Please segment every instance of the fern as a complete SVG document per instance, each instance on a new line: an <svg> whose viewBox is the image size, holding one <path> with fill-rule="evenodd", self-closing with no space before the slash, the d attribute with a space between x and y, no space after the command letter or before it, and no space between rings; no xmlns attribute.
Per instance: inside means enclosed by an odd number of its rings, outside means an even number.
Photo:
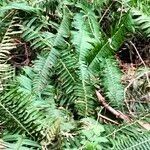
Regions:
<svg viewBox="0 0 150 150"><path fill-rule="evenodd" d="M149 110L148 104L144 104L136 98L135 103L138 101L138 105L127 101L128 106L127 109L124 103L124 87L121 82L122 73L115 56L117 51L122 48L123 41L134 35L133 19L136 25L143 30L148 37L149 35L149 23L146 16L138 12L134 14L133 7L137 10L141 10L146 14L146 8L140 9L140 5L145 6L146 0L138 1L124 1L92 0L31 0L26 1L24 0L2 0L0 3L0 24L2 28L0 30L0 94L0 125L0 138L4 140L0 142L0 147L8 149L54 149L76 150L89 149L93 150L110 149L145 149L149 148L149 115L145 115ZM19 40L24 42L28 50L30 63L26 66L22 68L16 68L13 63L11 56L15 52L21 52L17 42ZM135 87L135 84L128 89L129 95L132 92L142 94L142 89L148 95L149 85L143 74L138 80L140 85ZM111 110L125 113L128 118L131 118L129 122L116 126L111 123L122 124L122 119L112 117ZM104 107L97 103L97 98L95 94L95 90L99 90L109 106L106 113ZM105 31L103 22L106 18L111 23L105 23L109 26L109 30ZM146 117L144 119L138 120L139 115ZM134 110L134 115L130 112ZM21 56L19 60L26 55ZM149 75L147 73L147 81Z"/></svg>
<svg viewBox="0 0 150 150"><path fill-rule="evenodd" d="M83 13L84 13L85 17L86 19L87 17L87 22L86 22L90 29L90 31L93 35L97 42L100 42L100 38L102 38L102 34L101 36L102 32L101 34L100 29L98 22L97 18L98 20L98 18L95 14L93 10L92 10L90 6L88 6L88 7L80 3L79 4L78 2L77 7L81 8Z"/></svg>
<svg viewBox="0 0 150 150"><path fill-rule="evenodd" d="M132 137L127 137L122 139L121 137L120 140L117 141L114 148L116 150L142 150L140 149L144 150L148 150L150 146L150 137L149 133L148 135L141 134L143 135L140 135Z"/></svg>
<svg viewBox="0 0 150 150"><path fill-rule="evenodd" d="M50 142L50 140L54 140L49 138L53 133L53 138L56 134L55 133L55 128L57 132L57 126L56 126L52 128L52 124L57 122L57 118L59 118L59 116L55 117L57 116L52 117L52 112L54 112L55 108L54 105L55 105L54 101L52 104L52 100L53 96L45 91L45 93L43 93L43 97L45 94L45 100L47 96L49 100L50 98L51 100L51 105L47 103L46 102L44 103L34 95L32 89L30 89L26 87L31 85L30 79L28 79L28 86L26 82L22 82L23 80L27 81L27 77L22 76L18 78L18 81L20 81L20 86L16 83L17 88L12 86L13 90L7 91L7 93L2 96L1 97L0 107L1 109L0 110L5 117L3 121L8 126L7 130L11 133L19 133L23 135L25 134L29 137L34 140L40 141L42 140L46 142ZM50 109L46 109L48 104ZM51 119L47 116L51 115ZM10 122L14 122L10 124L9 125ZM59 126L59 123L56 124ZM45 108L45 110L42 109ZM51 112L49 110L53 111ZM52 92L52 87L51 90Z"/></svg>
<svg viewBox="0 0 150 150"><path fill-rule="evenodd" d="M29 102L29 97L24 95L18 95L21 94L17 92L15 88L15 90L7 93L1 100L0 106L2 110L6 113L6 116L9 116L6 121L13 120L11 119L15 120L12 122L14 122L10 127L10 132L15 126L16 130L12 131L15 133L17 129L20 133L24 133L21 131L23 131L33 138L34 136L32 135L34 131L33 131L32 127L37 127L36 125L32 125L35 124L32 122L38 118L39 118L43 119L40 116L42 115L39 113L35 112L35 110L29 111L26 110L29 106L31 102L31 99ZM22 119L23 116L27 119L23 121ZM28 122L27 120L28 117ZM19 101L20 99L20 103ZM31 129L28 129L29 128Z"/></svg>
<svg viewBox="0 0 150 150"><path fill-rule="evenodd" d="M73 32L72 31L73 37L72 41L76 49L76 52L78 56L78 65L79 69L77 73L78 73L78 80L76 84L75 90L77 97L78 95L78 99L76 102L77 112L78 110L79 115L87 116L91 114L92 112L93 107L94 103L92 97L93 94L90 85L90 76L86 62L86 54L92 47L91 43L90 45L91 39L90 34L87 29L86 25L84 23L84 17L82 13L78 13L74 18L73 27L74 27L78 30Z"/></svg>
<svg viewBox="0 0 150 150"><path fill-rule="evenodd" d="M109 58L102 60L104 64L103 65L102 71L100 76L102 76L102 82L101 80L103 87L104 85L104 92L106 95L106 96L109 100L111 105L114 106L121 107L119 106L123 105L124 95L124 88L122 84L121 83L121 79L122 75L116 63L113 59Z"/></svg>
<svg viewBox="0 0 150 150"><path fill-rule="evenodd" d="M38 18L36 17L32 19L28 22L26 22L24 23L24 27L22 37L25 41L30 42L31 42L31 48L34 50L48 50L52 47L53 43L52 42L54 38L54 35L53 34L43 33L39 34L39 31L40 33L43 27L43 24L41 25L37 23L36 24L38 25L32 25L36 23L34 22L38 22Z"/></svg>
<svg viewBox="0 0 150 150"><path fill-rule="evenodd" d="M91 62L90 61L89 68L96 73L99 68L99 59L102 58L106 58L110 56L113 56L115 52L116 52L123 42L125 38L125 35L128 30L126 29L130 29L131 31L132 26L131 17L130 19L130 14L126 14L122 20L121 23L122 21L122 23L112 37L108 39L106 43L104 44L103 45L99 51L97 52L96 50L95 56Z"/></svg>
<svg viewBox="0 0 150 150"><path fill-rule="evenodd" d="M135 24L139 27L138 28L142 30L143 32L144 30L144 33L148 36L146 37L150 37L150 17L147 15L138 10L134 9L133 8L132 12L134 19Z"/></svg>
<svg viewBox="0 0 150 150"><path fill-rule="evenodd" d="M34 80L34 87L36 92L37 90L37 93L41 93L40 92L47 84L47 80L49 76L49 73L57 63L59 55L60 55L59 52L60 46L62 45L64 46L60 48L66 48L67 46L67 44L65 40L64 41L64 37L68 37L69 31L70 21L70 17L68 13L67 15L67 11L64 15L63 19L61 23L56 36L54 40L53 46L50 51L49 54L46 59L42 66L37 70L37 75ZM37 62L39 61L37 61L35 65L36 67L36 64L41 64Z"/></svg>
<svg viewBox="0 0 150 150"><path fill-rule="evenodd" d="M19 90L15 89L8 92L2 97L0 104L0 110L5 117L3 119L3 124L6 124L8 128L7 127L7 131L12 134L18 133L24 135L25 135L31 139L35 140L43 143L40 143L44 146L45 144L47 147L51 146L51 142L55 141L55 137L58 141L60 139L56 136L58 136L60 127L60 119L63 120L62 117L64 115L60 115L59 109L58 111L52 103L51 101L51 105L45 102L46 103L43 103L33 95L35 94L19 94L22 92ZM45 110L42 109L45 108ZM51 118L48 117L51 116ZM47 106L49 105L50 107Z"/></svg>
<svg viewBox="0 0 150 150"><path fill-rule="evenodd" d="M18 134L14 135L5 135L1 141L0 139L0 148L3 149L15 150L16 149L26 150L37 149L41 149L41 146L35 142L24 137L20 135L16 135Z"/></svg>
<svg viewBox="0 0 150 150"><path fill-rule="evenodd" d="M59 81L59 84L57 86L58 90L57 94L59 98L59 102L58 103L62 106L64 106L64 104L68 106L73 104L76 98L76 96L74 92L75 89L74 88L76 81L76 72L75 72L77 67L76 63L77 63L76 57L73 53L73 49L72 51L69 47L67 50L62 50L60 54L60 60L59 58L58 63L56 69L57 75L56 75ZM76 69L75 67L76 65Z"/></svg>
<svg viewBox="0 0 150 150"><path fill-rule="evenodd" d="M149 113L145 114L143 113L142 115L141 113L139 117L126 124L122 124L121 126L117 127L109 125L106 125L105 131L107 134L106 133L106 138L110 141L109 145L104 145L105 149L116 149L120 150L125 149L138 149L139 146L142 150L141 146L142 147L147 144L146 143L147 139L149 139L149 133L148 128L146 128L148 124L147 124L149 121ZM138 147L136 144L138 144L139 143ZM144 143L145 141L145 145ZM142 140L139 140L140 139Z"/></svg>
<svg viewBox="0 0 150 150"><path fill-rule="evenodd" d="M21 10L29 12L38 13L38 15L40 10L37 8L33 8L35 7L30 6L26 3L20 3L22 2L18 3L14 2L10 2L5 6L0 8L0 11L6 12L6 11L14 9L12 10Z"/></svg>

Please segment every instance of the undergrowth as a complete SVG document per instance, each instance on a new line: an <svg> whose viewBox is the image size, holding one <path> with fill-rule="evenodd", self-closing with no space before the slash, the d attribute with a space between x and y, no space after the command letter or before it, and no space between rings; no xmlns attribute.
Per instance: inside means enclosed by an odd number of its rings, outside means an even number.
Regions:
<svg viewBox="0 0 150 150"><path fill-rule="evenodd" d="M52 150L104 150L148 150L150 146L150 123L149 105L150 95L149 91L150 87L150 70L146 61L149 55L149 45L142 47L136 47L136 42L131 39L137 39L137 35L145 39L145 41L149 40L150 34L150 15L149 8L150 4L148 0L137 1L131 0L113 1L103 0L29 0L1 0L0 3L0 100L0 149L23 150L33 149ZM143 52L148 55L142 55ZM144 60L141 56L145 56ZM124 60L130 60L129 62Z"/></svg>

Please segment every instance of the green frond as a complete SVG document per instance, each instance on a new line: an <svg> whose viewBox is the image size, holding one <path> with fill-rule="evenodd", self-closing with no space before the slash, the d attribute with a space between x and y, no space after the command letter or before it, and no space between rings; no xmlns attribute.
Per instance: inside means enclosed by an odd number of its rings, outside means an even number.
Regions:
<svg viewBox="0 0 150 150"><path fill-rule="evenodd" d="M34 140L40 141L42 140L46 142L48 140L53 140L53 139L49 137L53 136L53 137L57 135L55 131L56 131L57 126L60 126L60 123L57 123L57 119L58 120L60 116L55 110L56 108L55 109L55 104L53 100L53 96L51 96L50 92L47 92L43 93L44 99L45 97L45 102L35 96L29 88L27 93L27 89L23 90L28 86L29 87L26 83L27 79L23 76L17 80L21 82L20 86L18 85L12 89L7 91L7 93L2 95L1 94L0 109L1 114L3 114L3 121L1 117L1 121L4 123L2 124L7 124L7 131L8 131L13 134L18 133L23 135L27 135L29 137ZM50 103L47 101L51 99ZM28 82L29 85L32 82ZM56 114L54 114L54 110ZM23 82L21 81L26 80ZM48 89L51 90L52 92L52 89ZM51 126L56 125L53 127Z"/></svg>
<svg viewBox="0 0 150 150"><path fill-rule="evenodd" d="M108 39L108 40L99 51L96 55L94 59L91 62L89 66L90 69L96 71L97 69L96 69L98 65L98 67L99 69L98 63L99 65L99 58L107 58L107 56L112 56L114 54L114 50L115 51L121 46L122 42L124 39L124 35L123 35L125 31L124 28L125 30L124 26L121 26L118 30L113 36L112 38Z"/></svg>
<svg viewBox="0 0 150 150"><path fill-rule="evenodd" d="M74 54L72 49L68 48L69 49L63 50L61 51L60 58L58 61L58 63L56 69L57 75L56 75L59 82L57 86L58 87L57 94L59 98L58 104L59 102L60 106L67 105L65 106L71 105L73 104L76 98L76 96L74 92L74 88L76 81L76 72L75 72L77 68L77 60L75 55Z"/></svg>
<svg viewBox="0 0 150 150"><path fill-rule="evenodd" d="M128 13L122 18L121 23L122 24L118 27L117 27L115 32L112 37L107 40L105 44L104 43L100 50L95 52L95 57L91 61L89 65L89 69L95 73L99 70L99 59L102 58L106 58L110 56L113 56L115 52L119 49L123 42L125 38L126 32L132 29L133 28L132 23L131 17L129 13Z"/></svg>
<svg viewBox="0 0 150 150"><path fill-rule="evenodd" d="M117 26L117 29L114 35L110 38L108 40L105 44L99 44L98 43L94 50L93 48L88 55L92 54L92 58L88 59L89 55L86 59L91 60L90 64L88 69L92 71L94 73L92 74L97 74L99 72L102 83L101 84L104 88L104 92L111 103L112 105L117 106L123 105L124 93L124 88L122 84L121 83L121 72L115 62L115 61L114 57L112 60L112 58L115 52L119 49L123 42L125 38L125 35L128 30L127 28L132 28L130 21L130 14L128 14L124 16L125 17L121 20L121 24L119 28ZM100 48L99 50L97 49ZM94 56L95 54L95 58Z"/></svg>
<svg viewBox="0 0 150 150"><path fill-rule="evenodd" d="M45 88L43 91L41 97L36 96L34 93L32 85L32 78L34 78L34 73L31 69L30 67L27 67L23 70L26 72L26 76L22 75L19 77L18 78L19 83L20 81L20 85L18 90L23 93L26 94L31 97L31 102L29 105L29 111L27 106L25 106L30 113L31 111L31 115L33 110L34 113L34 117L39 111L44 118L45 119L39 118L41 120L34 119L38 121L34 123L36 124L37 122L37 128L34 127L34 130L36 130L36 135L40 135L43 137L39 140L43 140L41 142L42 147L46 147L52 149L60 146L61 144L60 131L63 132L65 132L69 130L70 129L65 126L69 123L66 121L70 121L70 124L72 121L68 111L66 110L61 109L57 108L55 103L54 100L55 95L54 91L54 87L53 87L49 85L46 90ZM28 120L27 116L26 119L27 120ZM31 110L32 108L32 112Z"/></svg>
<svg viewBox="0 0 150 150"><path fill-rule="evenodd" d="M126 123L124 123L118 127L117 126L107 125L105 126L106 138L110 141L109 144L110 145L105 145L105 149L119 150L123 150L124 149L129 150L144 149L144 145L146 149L147 150L146 145L149 140L150 135L148 129L149 131L149 124L148 122L150 121L149 117L150 115L149 113L145 114L143 114L141 113L139 117L135 119L130 122Z"/></svg>
<svg viewBox="0 0 150 150"><path fill-rule="evenodd" d="M90 76L88 68L86 61L86 56L88 52L92 47L93 46L89 43L93 40L90 36L90 32L88 32L87 27L85 23L85 19L83 14L81 13L77 13L74 18L73 27L76 28L77 31L72 31L72 33L73 37L72 42L75 47L76 52L78 56L78 68L79 68L77 72L78 76L78 80L75 87L75 92L78 97L76 101L76 108L79 114L79 115L86 116L90 115L92 112L93 107L94 103L93 98L92 99L93 93L90 84Z"/></svg>
<svg viewBox="0 0 150 150"><path fill-rule="evenodd" d="M42 120L41 115L41 114L34 110L31 111L31 110L27 112L27 108L31 103L31 97L29 97L25 95L21 95L19 91L18 93L16 89L14 90L13 90L4 95L1 99L0 105L1 109L2 112L2 109L5 113L7 117L7 120L4 121L8 123L11 120L13 120L13 125L12 123L9 127L11 132L11 129L15 134L18 130L21 133L26 133L33 138L35 136L31 135L33 134L33 128L37 127L34 123L33 121L37 119L39 116ZM23 120L23 116L24 118L25 116L26 120ZM27 117L28 118L28 122L27 120Z"/></svg>
<svg viewBox="0 0 150 150"><path fill-rule="evenodd" d="M123 103L124 97L124 87L121 83L122 74L115 60L110 58L105 59L101 60L103 61L103 65L101 65L102 68L100 69L104 71L101 71L100 76L102 78L101 83L104 88L104 92L106 95L106 99L107 97L109 101L111 106L114 106L119 108L124 102Z"/></svg>
<svg viewBox="0 0 150 150"><path fill-rule="evenodd" d="M17 134L13 135L5 135L1 141L0 139L0 149L5 149L14 150L18 149L23 150L29 150L33 149L31 150L38 149L36 150L41 149L41 146L35 142L31 140L27 139L27 138Z"/></svg>
<svg viewBox="0 0 150 150"><path fill-rule="evenodd" d="M132 137L129 137L129 136L122 138L121 136L120 139L117 141L116 141L114 149L117 150L149 150L150 144L150 134L142 134L140 135L136 135Z"/></svg>
<svg viewBox="0 0 150 150"><path fill-rule="evenodd" d="M0 11L5 12L9 10L13 10L11 9L18 10L22 10L28 12L38 13L39 15L39 9L37 8L33 8L35 7L30 6L26 3L18 2L9 2L8 4L3 7L0 8Z"/></svg>
<svg viewBox="0 0 150 150"><path fill-rule="evenodd" d="M95 41L100 42L100 40L102 37L98 21L98 17L96 16L94 12L91 8L84 5L80 3L76 5L78 7L82 9L82 11L80 12L84 13L85 18L87 18L87 26L89 26L90 31L93 35L93 37L97 40Z"/></svg>
<svg viewBox="0 0 150 150"><path fill-rule="evenodd" d="M59 55L60 55L60 49L66 49L67 47L67 43L64 38L67 38L69 36L70 20L70 15L65 12L63 18L62 23L61 21L60 27L59 27L55 38L53 43L53 47L50 50L50 51L41 68L42 69L37 72L37 75L34 80L34 88L37 93L41 93L39 92L47 85L47 81L49 77L50 73L53 69L53 67L57 64ZM34 66L36 67L36 63ZM37 63L39 64L38 60Z"/></svg>
<svg viewBox="0 0 150 150"><path fill-rule="evenodd" d="M43 24L38 23L38 19L39 18L35 17L29 21L24 23L24 25L22 37L26 42L30 42L31 44L31 48L34 50L46 50L50 51L49 50L53 45L53 43L54 35L50 33L44 32L46 33L42 33L41 31L44 26Z"/></svg>
<svg viewBox="0 0 150 150"><path fill-rule="evenodd" d="M147 15L136 9L132 9L132 13L134 18L134 21L138 28L142 30L143 32L144 30L144 33L148 36L146 37L150 37L150 16Z"/></svg>

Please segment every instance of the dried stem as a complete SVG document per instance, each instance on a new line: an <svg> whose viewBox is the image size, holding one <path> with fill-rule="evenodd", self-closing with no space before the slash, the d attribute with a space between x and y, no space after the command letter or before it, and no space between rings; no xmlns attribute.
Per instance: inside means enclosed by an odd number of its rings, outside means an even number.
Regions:
<svg viewBox="0 0 150 150"><path fill-rule="evenodd" d="M116 110L110 106L105 102L105 98L96 90L96 94L100 103L108 110L118 118L122 119L128 122L130 121L129 117L124 114L121 112Z"/></svg>
<svg viewBox="0 0 150 150"><path fill-rule="evenodd" d="M101 22L111 7L113 3L113 1L106 10L99 21L100 24Z"/></svg>
<svg viewBox="0 0 150 150"><path fill-rule="evenodd" d="M130 41L131 46L132 45L136 52L138 56L145 68L146 70L147 67L145 63L139 53L136 47L132 41ZM147 71L145 74L147 78L148 84L150 85L149 77Z"/></svg>
<svg viewBox="0 0 150 150"><path fill-rule="evenodd" d="M102 117L101 118L113 123L114 124L119 125L119 123L107 117L100 114L98 114L98 117Z"/></svg>

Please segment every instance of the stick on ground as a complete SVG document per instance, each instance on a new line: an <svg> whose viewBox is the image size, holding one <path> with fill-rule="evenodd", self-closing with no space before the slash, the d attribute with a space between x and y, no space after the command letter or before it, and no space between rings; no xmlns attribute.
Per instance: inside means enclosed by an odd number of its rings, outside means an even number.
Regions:
<svg viewBox="0 0 150 150"><path fill-rule="evenodd" d="M100 103L109 111L113 114L118 118L123 119L125 121L129 122L130 121L129 117L124 114L121 112L116 110L107 104L103 96L96 90L96 94Z"/></svg>

